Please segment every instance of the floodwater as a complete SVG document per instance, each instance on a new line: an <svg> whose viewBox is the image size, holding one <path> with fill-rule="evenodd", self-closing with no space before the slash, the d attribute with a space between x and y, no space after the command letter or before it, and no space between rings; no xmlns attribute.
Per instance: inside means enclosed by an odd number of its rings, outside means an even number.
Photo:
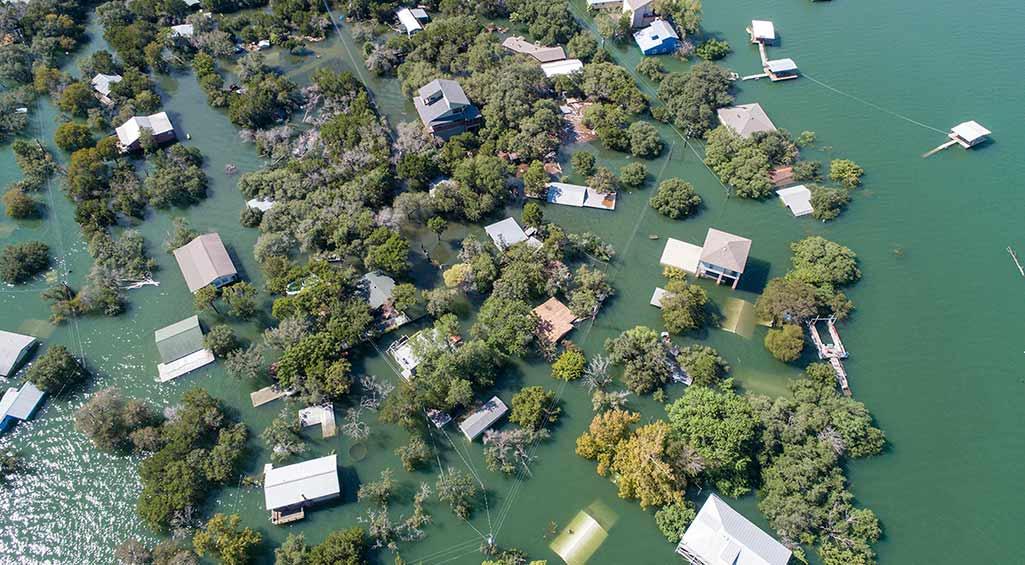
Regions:
<svg viewBox="0 0 1025 565"><path fill-rule="evenodd" d="M759 101L779 128L817 131L818 141L805 157L854 159L867 170L848 211L830 225L793 217L774 200L757 203L730 199L693 150L666 128L661 129L671 151L648 166L659 179L677 176L693 183L707 203L698 217L678 222L663 219L646 205L652 187L621 195L616 211L547 207L546 216L572 230L593 230L615 246L620 255L607 269L618 294L593 324L583 324L569 336L591 356L607 338L639 323L659 327L658 313L647 304L653 288L663 282L657 260L667 236L699 243L710 225L754 239L749 275L737 292L705 285L720 308L732 297L753 301L763 281L787 271L788 242L818 233L855 249L861 259L865 278L848 293L859 309L840 329L852 357L847 364L854 395L869 406L891 442L886 454L849 465L848 475L858 502L875 510L885 527L885 539L877 545L880 563L1018 562L1021 558L1016 542L1025 504L1018 485L1024 454L1020 324L1025 307L1017 297L1024 283L1004 248L1025 245L1016 217L1025 202L1020 190L1025 134L1020 126L1025 86L1019 70L1025 39L1018 30L1025 8L1014 0L972 4L947 0L768 3L739 0L705 4L704 28L735 48L725 64L744 75L758 72L758 54L743 31L751 18L774 20L782 41L769 55L794 58L806 77L780 85L758 80L737 85L739 102ZM151 332L191 314L191 298L162 242L174 215L185 215L196 229L220 232L245 276L259 286L261 277L251 251L257 233L237 224L242 199L224 165L251 172L263 165L252 146L243 144L223 113L210 108L192 75L176 74L159 82L173 122L206 155L212 195L193 209L154 213L140 227L161 267L156 276L162 285L131 291L129 312L115 319L89 318L54 328L47 323L48 308L38 296L45 281L0 290L0 328L38 335L47 344L63 344L84 355L97 376L83 392L50 401L35 420L0 439L0 448L21 451L32 471L0 492L0 563L111 563L114 547L130 535L155 541L134 515L137 459L99 454L73 427L73 412L94 391L111 386L159 405L172 405L188 387L202 386L235 409L256 437L282 405L252 409L248 396L254 386L229 379L217 365L163 385L153 382L157 355ZM672 548L657 531L651 513L616 497L615 487L573 453L574 442L591 418L589 398L580 385L553 382L544 363L516 365L500 382L497 393L505 399L524 384L542 384L560 391L564 416L538 451L532 478L508 479L485 470L480 447L448 432L431 438L443 464L473 470L488 492L469 524L457 520L436 501L427 506L435 518L424 541L399 546L407 562L479 564L478 543L490 533L500 545L523 548L535 559L561 560L548 546L556 533L586 510L608 531L589 564L674 563ZM403 430L374 423L365 460L352 460L349 440L308 434L311 456L339 452L346 495L339 503L315 510L304 521L282 528L269 525L259 489L222 488L204 511L236 513L265 536L259 561L272 562L272 550L292 530L317 543L329 532L359 523L355 486L392 467L408 500L419 481L433 482L436 470L403 473L393 449L405 441ZM71 284L79 286L91 264L71 207L54 181L45 220L27 223L0 219L0 244L42 239L68 266ZM773 361L762 347L763 328L750 339L715 329L698 338L728 357L740 386L755 393L779 394L799 369ZM944 141L943 130L971 118L993 129L993 142L970 152L955 147L923 161L921 154ZM355 46L332 40L312 47L321 58L283 59L300 81L319 65L348 69ZM394 80L370 80L376 99L393 124L414 118ZM355 362L357 371L397 380L395 373L371 346ZM42 103L31 134L50 141L56 124L53 106ZM18 177L10 150L0 151L0 180L5 185ZM763 526L753 495L737 501L735 506ZM262 443L253 438L250 473L268 460ZM583 146L614 168L629 161L623 156ZM659 404L647 399L632 404L654 419L662 414ZM640 58L633 48L614 51L630 67ZM256 335L254 325L239 325L243 335ZM455 227L445 238L456 239L466 230ZM409 506L394 504L396 518ZM89 50L103 45L97 33Z"/></svg>

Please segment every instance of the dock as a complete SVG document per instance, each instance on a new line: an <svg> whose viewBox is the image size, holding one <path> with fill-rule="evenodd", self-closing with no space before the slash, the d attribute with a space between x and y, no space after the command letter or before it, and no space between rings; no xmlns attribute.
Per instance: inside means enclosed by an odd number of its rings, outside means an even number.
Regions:
<svg viewBox="0 0 1025 565"><path fill-rule="evenodd" d="M927 158L931 156L952 146L957 144L957 140L950 140L931 150L923 154L921 158Z"/></svg>
<svg viewBox="0 0 1025 565"><path fill-rule="evenodd" d="M283 389L277 385L271 385L258 390L251 393L251 400L253 407L258 407L291 394L291 392Z"/></svg>
<svg viewBox="0 0 1025 565"><path fill-rule="evenodd" d="M297 511L285 514L280 511L275 510L271 512L271 522L275 525L282 525L302 520L305 518L305 513L304 508L299 508Z"/></svg>
<svg viewBox="0 0 1025 565"><path fill-rule="evenodd" d="M769 77L768 73L763 72L758 74L744 76L740 78L743 81L752 80L756 80Z"/></svg>
<svg viewBox="0 0 1025 565"><path fill-rule="evenodd" d="M321 425L322 429L322 437L326 439L336 436L336 426L333 403L326 403L322 405L313 406L302 409L298 411L301 426L303 428Z"/></svg>
<svg viewBox="0 0 1025 565"><path fill-rule="evenodd" d="M849 356L841 340L835 325L836 318L832 316L827 318L816 318L808 322L809 329L812 340L816 347L819 359L828 360L836 375L837 383L844 394L850 397L851 393L849 386L847 373L841 361ZM822 339L817 327L818 322L825 322L832 343L826 344Z"/></svg>

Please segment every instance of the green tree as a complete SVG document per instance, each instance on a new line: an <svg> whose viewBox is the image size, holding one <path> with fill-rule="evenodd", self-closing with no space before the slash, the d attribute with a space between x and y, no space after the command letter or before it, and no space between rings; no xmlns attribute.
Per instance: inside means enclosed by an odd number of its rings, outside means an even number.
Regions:
<svg viewBox="0 0 1025 565"><path fill-rule="evenodd" d="M378 269L390 274L401 275L409 269L409 242L399 234L385 227L377 229L368 241L369 247L364 261L369 269Z"/></svg>
<svg viewBox="0 0 1025 565"><path fill-rule="evenodd" d="M580 456L597 462L596 472L601 476L605 476L612 467L618 446L629 438L633 430L632 426L640 420L640 414L617 409L613 409L596 414L589 425L588 430L576 440L576 453Z"/></svg>
<svg viewBox="0 0 1025 565"><path fill-rule="evenodd" d="M19 187L13 187L3 194L2 201L8 216L17 219L28 219L40 217L40 204L35 200L27 195Z"/></svg>
<svg viewBox="0 0 1025 565"><path fill-rule="evenodd" d="M275 565L307 565L309 561L310 548L306 542L304 534L300 533L289 533L284 542L274 550L275 560Z"/></svg>
<svg viewBox="0 0 1025 565"><path fill-rule="evenodd" d="M349 529L332 532L323 542L312 549L309 558L308 565L366 565L366 559L367 545L365 533L362 528L355 527Z"/></svg>
<svg viewBox="0 0 1025 565"><path fill-rule="evenodd" d="M250 319L256 314L257 308L256 298L257 290L252 284L242 281L233 284L222 289L222 296L228 307L228 311L230 315L243 319Z"/></svg>
<svg viewBox="0 0 1025 565"><path fill-rule="evenodd" d="M576 151L571 158L571 164L575 172L580 176L587 177L593 174L597 160L593 154L583 151Z"/></svg>
<svg viewBox="0 0 1025 565"><path fill-rule="evenodd" d="M682 502L686 484L685 479L676 472L669 460L668 453L670 430L666 422L660 420L639 428L617 446L613 460L612 469L617 475L618 494L621 498L638 500L642 509L651 506L661 506Z"/></svg>
<svg viewBox="0 0 1025 565"><path fill-rule="evenodd" d="M476 321L471 330L472 335L483 340L496 350L508 355L521 356L526 354L527 348L533 339L538 322L529 305L520 300L504 298L493 295L483 303Z"/></svg>
<svg viewBox="0 0 1025 565"><path fill-rule="evenodd" d="M693 35L699 33L702 14L702 5L700 0L656 0L654 7L656 13L671 17L672 21L686 33Z"/></svg>
<svg viewBox="0 0 1025 565"><path fill-rule="evenodd" d="M663 507L655 512L655 518L656 524L661 532L670 543L678 544L684 533L691 523L696 517L696 512L693 506L689 501L683 500Z"/></svg>
<svg viewBox="0 0 1025 565"><path fill-rule="evenodd" d="M89 128L85 125L75 122L68 122L59 126L56 130L54 136L54 142L62 149L70 153L82 148L91 147L95 144L95 142Z"/></svg>
<svg viewBox="0 0 1025 565"><path fill-rule="evenodd" d="M665 102L666 114L670 121L689 136L700 137L714 127L717 119L716 110L732 104L735 98L730 94L731 82L727 71L711 62L702 61L692 66L687 73L674 73L667 76L659 85L658 97Z"/></svg>
<svg viewBox="0 0 1025 565"><path fill-rule="evenodd" d="M450 466L446 471L440 474L436 482L436 492L440 501L448 503L452 511L459 517L465 520L469 518L480 493L480 489L478 485L470 475Z"/></svg>
<svg viewBox="0 0 1025 565"><path fill-rule="evenodd" d="M90 439L97 448L104 451L125 452L132 446L131 435L137 430L158 425L163 420L154 409L143 402L133 399L125 399L116 388L107 388L92 395L86 403L75 412L74 422L76 429Z"/></svg>
<svg viewBox="0 0 1025 565"><path fill-rule="evenodd" d="M794 324L785 324L780 328L774 328L769 330L765 338L764 343L767 350L777 359L784 362L790 362L798 360L805 346L803 331L801 326Z"/></svg>
<svg viewBox="0 0 1025 565"><path fill-rule="evenodd" d="M216 301L219 295L218 291L213 285L208 285L196 290L194 296L194 307L196 310L201 312L209 310L217 311L216 306Z"/></svg>
<svg viewBox="0 0 1025 565"><path fill-rule="evenodd" d="M552 365L552 377L564 381L572 381L578 379L583 375L586 365L586 358L580 350L569 342L566 342L566 349Z"/></svg>
<svg viewBox="0 0 1025 565"><path fill-rule="evenodd" d="M669 378L669 370L666 361L666 350L657 332L644 326L638 326L624 332L617 337L606 340L605 347L611 363L624 366L622 379L630 390L638 394L650 393L664 385Z"/></svg>
<svg viewBox="0 0 1025 565"><path fill-rule="evenodd" d="M791 244L793 269L791 273L793 277L813 285L830 284L840 286L847 285L857 281L862 276L857 264L857 256L853 251L846 247L818 236L810 236L798 242Z"/></svg>
<svg viewBox="0 0 1025 565"><path fill-rule="evenodd" d="M201 556L211 555L216 557L226 565L244 565L252 559L251 551L263 540L259 533L249 528L240 528L240 517L236 514L228 515L217 513L193 536L193 545L197 554Z"/></svg>
<svg viewBox="0 0 1025 565"><path fill-rule="evenodd" d="M650 159L658 156L662 151L663 147L663 143L657 129L652 125L645 121L634 121L627 129L627 134L629 138L630 152L633 156Z"/></svg>
<svg viewBox="0 0 1025 565"><path fill-rule="evenodd" d="M861 184L861 178L864 173L863 169L853 161L845 159L831 160L829 174L829 178L847 188L854 188Z"/></svg>
<svg viewBox="0 0 1025 565"><path fill-rule="evenodd" d="M555 393L540 386L525 387L513 396L511 401L512 407L509 420L520 425L524 428L532 431L536 431L556 422L561 411L556 400Z"/></svg>
<svg viewBox="0 0 1025 565"><path fill-rule="evenodd" d="M724 379L730 368L725 359L714 349L708 346L692 345L682 349L679 354L677 360L692 378L695 385L708 386L716 386Z"/></svg>
<svg viewBox="0 0 1025 565"><path fill-rule="evenodd" d="M97 102L96 98L92 95L91 89L85 82L73 82L64 89L57 101L58 108L63 112L70 115L83 118L87 117L88 110L96 106Z"/></svg>
<svg viewBox="0 0 1025 565"><path fill-rule="evenodd" d="M27 375L27 380L41 390L53 394L57 394L68 386L73 386L87 379L89 374L79 361L64 346L56 345L48 348L46 352L37 359L29 369Z"/></svg>
<svg viewBox="0 0 1025 565"><path fill-rule="evenodd" d="M694 213L701 205L702 199L694 190L690 183L676 178L661 181L655 194L651 197L649 204L661 214L672 219L685 218Z"/></svg>
<svg viewBox="0 0 1025 565"><path fill-rule="evenodd" d="M237 337L231 327L225 324L220 324L211 328L204 338L206 348L210 350L218 357L224 358L230 353L238 349L240 345Z"/></svg>
<svg viewBox="0 0 1025 565"><path fill-rule="evenodd" d="M813 217L819 220L826 221L832 220L839 216L840 214L850 201L850 196L847 190L835 189L813 185L810 187L811 193L810 203L813 209Z"/></svg>
<svg viewBox="0 0 1025 565"><path fill-rule="evenodd" d="M417 305L420 301L418 290L412 283L401 283L394 286L392 297L392 302L395 309L401 312L404 312Z"/></svg>
<svg viewBox="0 0 1025 565"><path fill-rule="evenodd" d="M767 320L775 324L799 324L816 316L818 312L818 298L814 287L798 279L786 277L773 279L769 281L755 305L756 312L760 319Z"/></svg>
<svg viewBox="0 0 1025 565"><path fill-rule="evenodd" d="M725 41L711 38L698 45L694 52L700 58L710 61L722 59L728 55L731 51L730 45Z"/></svg>
<svg viewBox="0 0 1025 565"><path fill-rule="evenodd" d="M662 310L662 318L667 331L672 334L677 334L689 332L699 329L707 323L708 317L707 309L708 297L704 289L695 285L690 285L682 280L671 280L666 287L666 293L661 300Z"/></svg>
<svg viewBox="0 0 1025 565"><path fill-rule="evenodd" d="M620 180L621 184L629 188L640 188L645 182L648 176L648 172L646 168L642 163L635 162L625 165L620 168Z"/></svg>
<svg viewBox="0 0 1025 565"><path fill-rule="evenodd" d="M439 243L440 243L442 234L445 232L448 227L448 222L443 217L437 216L433 216L428 220L427 225L428 229L435 234Z"/></svg>
<svg viewBox="0 0 1025 565"><path fill-rule="evenodd" d="M610 169L604 166L598 166L593 175L587 179L588 186L601 193L612 193L617 191L618 187L618 180Z"/></svg>
<svg viewBox="0 0 1025 565"><path fill-rule="evenodd" d="M534 160L530 163L523 175L524 190L527 196L538 198L543 197L548 183L548 175L541 161Z"/></svg>
<svg viewBox="0 0 1025 565"><path fill-rule="evenodd" d="M406 444L395 449L395 454L399 457L405 471L413 471L426 465L431 459L431 451L427 444L420 435L412 434Z"/></svg>
<svg viewBox="0 0 1025 565"><path fill-rule="evenodd" d="M535 202L526 202L522 212L522 219L527 226L538 228L543 224L543 211L540 205Z"/></svg>
<svg viewBox="0 0 1025 565"><path fill-rule="evenodd" d="M662 80L666 73L666 69L659 59L652 57L644 57L641 62L637 64L636 69L637 73L646 78L656 83Z"/></svg>
<svg viewBox="0 0 1025 565"><path fill-rule="evenodd" d="M50 267L49 248L46 244L35 240L6 246L0 256L0 277L6 284L21 284Z"/></svg>

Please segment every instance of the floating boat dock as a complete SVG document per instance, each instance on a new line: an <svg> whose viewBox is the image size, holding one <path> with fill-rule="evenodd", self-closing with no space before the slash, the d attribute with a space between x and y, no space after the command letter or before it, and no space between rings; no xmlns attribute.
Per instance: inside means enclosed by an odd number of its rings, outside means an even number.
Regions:
<svg viewBox="0 0 1025 565"><path fill-rule="evenodd" d="M846 396L851 395L846 371L841 361L849 355L842 342L835 326L835 317L825 318L816 318L808 322L811 338L817 349L819 359L828 359L836 375L838 385ZM825 322L832 343L828 344L824 343L819 333L817 326L817 322Z"/></svg>

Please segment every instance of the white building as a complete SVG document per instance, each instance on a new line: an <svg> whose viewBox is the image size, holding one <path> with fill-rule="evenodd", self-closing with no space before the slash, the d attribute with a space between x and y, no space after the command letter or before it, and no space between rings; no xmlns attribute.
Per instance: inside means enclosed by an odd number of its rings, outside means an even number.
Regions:
<svg viewBox="0 0 1025 565"><path fill-rule="evenodd" d="M791 556L791 551L734 510L715 494L711 494L683 536L675 551L694 565L786 565Z"/></svg>
<svg viewBox="0 0 1025 565"><path fill-rule="evenodd" d="M496 396L493 397L478 410L468 416L459 425L460 429L469 440L472 441L497 422L509 409L501 399Z"/></svg>
<svg viewBox="0 0 1025 565"><path fill-rule="evenodd" d="M578 59L566 59L564 60L541 64L540 66L546 77L550 78L561 75L569 75L578 72L582 72L583 68L583 63Z"/></svg>
<svg viewBox="0 0 1025 565"><path fill-rule="evenodd" d="M757 132L772 132L778 130L758 103L753 103L727 107L717 110L717 115L720 122L741 137L749 139Z"/></svg>
<svg viewBox="0 0 1025 565"><path fill-rule="evenodd" d="M418 8L414 9L406 8L402 8L395 13L400 23L408 36L423 30L423 25L421 22L427 21L428 16L425 10Z"/></svg>
<svg viewBox="0 0 1025 565"><path fill-rule="evenodd" d="M804 184L775 191L784 204L792 213L796 217L812 214L814 211L811 201L811 191Z"/></svg>
<svg viewBox="0 0 1025 565"><path fill-rule="evenodd" d="M327 456L277 468L269 464L264 467L264 483L265 505L268 511L281 514L301 510L311 504L340 496L340 484L337 469L337 455Z"/></svg>
<svg viewBox="0 0 1025 565"><path fill-rule="evenodd" d="M535 238L528 236L526 232L521 228L514 218L509 218L489 225L485 227L485 231L499 249L503 251L507 248L518 243L525 242L530 246L535 248L541 246L541 242Z"/></svg>
<svg viewBox="0 0 1025 565"><path fill-rule="evenodd" d="M964 148L968 148L983 142L992 132L977 122L975 121L967 121L953 127L948 137L956 141Z"/></svg>
<svg viewBox="0 0 1025 565"><path fill-rule="evenodd" d="M752 20L749 30L752 43L772 44L776 39L773 22L764 20Z"/></svg>
<svg viewBox="0 0 1025 565"><path fill-rule="evenodd" d="M623 0L622 12L630 15L631 28L639 28L644 27L651 23L655 18L653 7L653 0Z"/></svg>
<svg viewBox="0 0 1025 565"><path fill-rule="evenodd" d="M176 37L191 38L194 33L194 26L191 24L183 24L179 25L171 26L171 36Z"/></svg>
<svg viewBox="0 0 1025 565"><path fill-rule="evenodd" d="M0 377L6 378L14 375L14 374L35 345L37 344L36 338L26 335L0 330Z"/></svg>
<svg viewBox="0 0 1025 565"><path fill-rule="evenodd" d="M166 111L146 116L134 116L115 129L120 145L126 150L133 150L139 147L140 138L143 130L148 130L158 144L177 139L174 130Z"/></svg>
<svg viewBox="0 0 1025 565"><path fill-rule="evenodd" d="M111 86L116 83L120 82L124 79L119 75L110 75L99 73L92 78L90 82L94 90L104 99L106 103L109 103L109 97L111 93Z"/></svg>

